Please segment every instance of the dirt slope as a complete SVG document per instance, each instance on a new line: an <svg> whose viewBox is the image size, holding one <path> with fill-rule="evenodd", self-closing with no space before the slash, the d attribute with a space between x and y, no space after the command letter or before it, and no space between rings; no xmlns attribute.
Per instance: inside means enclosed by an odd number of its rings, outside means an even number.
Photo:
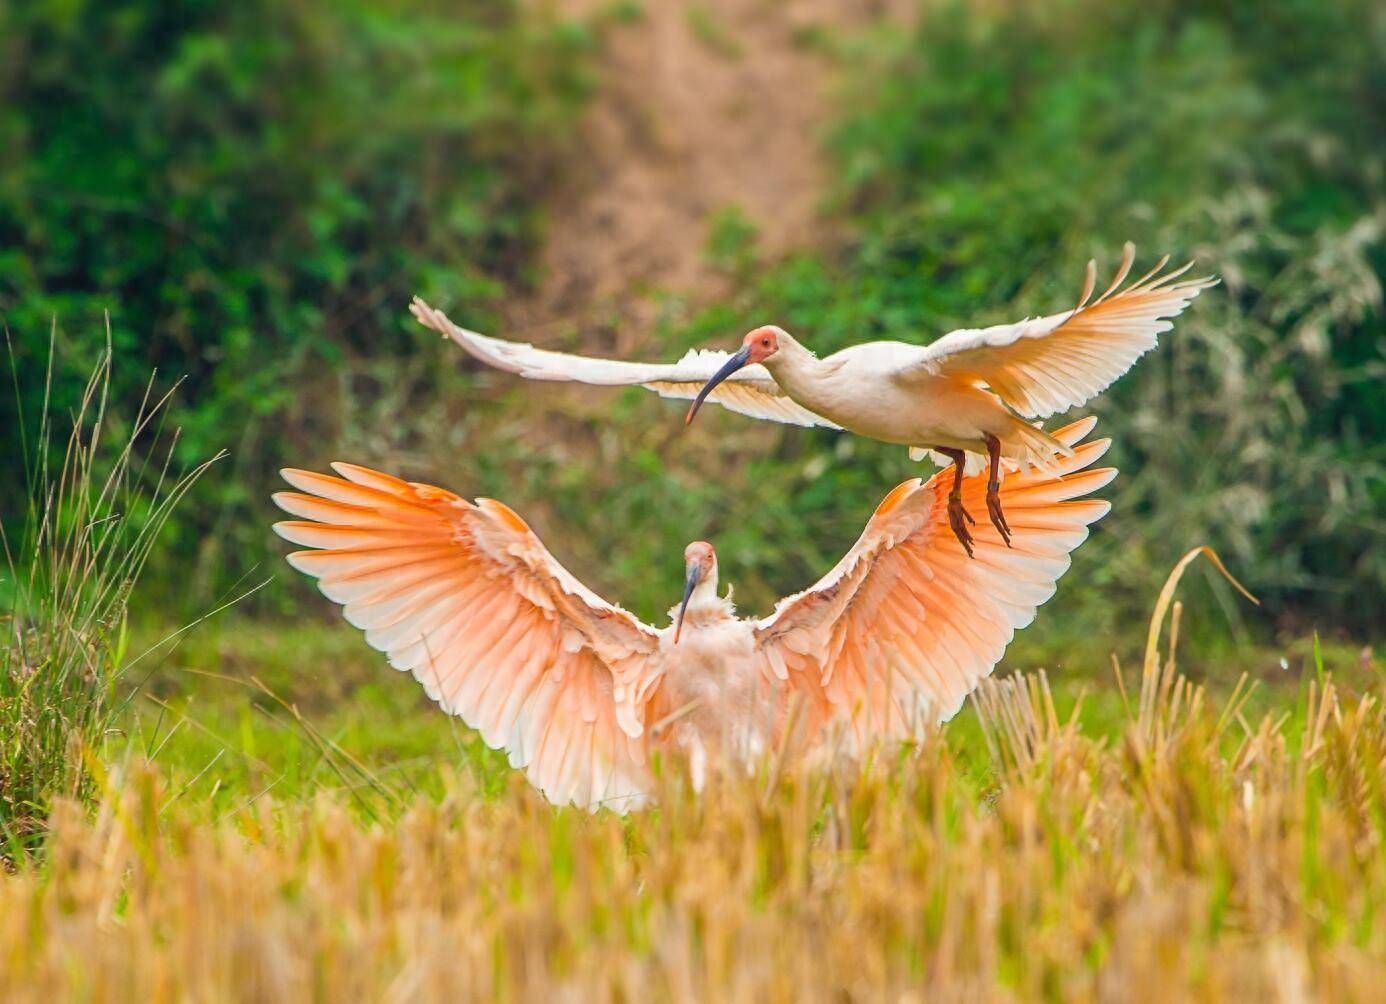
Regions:
<svg viewBox="0 0 1386 1004"><path fill-rule="evenodd" d="M710 213L734 205L758 228L760 253L771 258L821 237L819 206L827 175L819 143L830 108L832 60L821 40L906 6L902 3L843 0L645 0L640 17L609 29L603 51L601 88L584 123L584 147L549 202L549 236L541 260L539 289L513 303L506 319L511 332L541 340L564 331L605 332L623 347L639 341L658 317L655 293L664 290L699 302L723 292L725 280L704 260ZM583 17L606 5L598 0L561 0L561 12Z"/></svg>

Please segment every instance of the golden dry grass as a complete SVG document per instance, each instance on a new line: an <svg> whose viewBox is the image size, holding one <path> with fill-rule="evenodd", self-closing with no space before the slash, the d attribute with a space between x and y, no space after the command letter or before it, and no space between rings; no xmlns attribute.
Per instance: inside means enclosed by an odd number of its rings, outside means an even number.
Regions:
<svg viewBox="0 0 1386 1004"><path fill-rule="evenodd" d="M0 999L7 1001L590 1000L1373 1000L1386 983L1386 931L1377 920L1386 889L1385 715L1379 693L1351 697L1328 680L1308 685L1295 709L1248 723L1237 698L1216 708L1168 663L1147 669L1120 740L1110 743L1057 716L1043 675L991 683L978 698L992 763L969 765L943 734L900 756L863 768L789 772L771 791L764 777L722 780L700 798L669 776L657 811L625 819L550 808L518 780L498 798L480 798L460 774L442 803L420 798L387 823L365 824L340 794L305 803L258 800L222 818L174 793L160 770L135 764L104 779L106 793L95 812L61 802L43 863L0 879Z"/></svg>

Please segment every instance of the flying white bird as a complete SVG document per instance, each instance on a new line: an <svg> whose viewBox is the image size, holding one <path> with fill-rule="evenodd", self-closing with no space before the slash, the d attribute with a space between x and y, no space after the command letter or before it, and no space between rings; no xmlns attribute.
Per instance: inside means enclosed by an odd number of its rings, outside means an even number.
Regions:
<svg viewBox="0 0 1386 1004"><path fill-rule="evenodd" d="M951 462L956 470L948 504L949 526L971 554L973 520L960 495L963 476L989 465L990 476L985 501L993 525L1007 542L1012 533L998 493L1002 466L1046 465L1062 450L1053 437L1031 422L1088 402L1126 372L1198 293L1219 281L1213 277L1178 280L1193 264L1162 274L1168 255L1141 278L1123 288L1134 260L1134 246L1127 242L1120 267L1107 289L1095 299L1096 264L1090 260L1078 306L1062 313L995 327L956 330L925 346L889 340L856 345L820 359L779 326L761 326L748 333L735 355L695 349L673 364L644 364L569 355L476 334L452 324L443 314L416 298L410 309L419 321L453 339L472 355L494 367L532 379L646 387L666 397L695 399L685 419L690 423L705 399L745 415L799 425L841 428L878 440L910 446L912 458L932 453L940 464Z"/></svg>
<svg viewBox="0 0 1386 1004"><path fill-rule="evenodd" d="M395 668L411 672L443 710L461 717L555 803L627 811L651 799L650 755L658 746L687 756L693 783L700 787L710 765L750 762L767 749L805 755L835 736L840 748L858 752L876 741L910 738L953 715L979 680L989 674L1017 629L1029 624L1108 502L1085 498L1115 477L1113 469L1089 469L1107 451L1107 439L1080 444L1096 422L1090 417L1054 434L1067 455L1050 466L1010 475L1001 488L1015 537L1011 547L989 528L978 528L971 562L948 529L944 475L906 481L888 494L849 553L816 585L784 600L764 619L738 618L728 595L719 596L717 559L711 544L695 542L686 547L684 597L661 630L598 597L564 569L517 514L494 499L467 500L450 492L346 464L333 464L341 478L296 470L281 472L297 492L278 492L275 503L300 519L275 524L278 535L307 549L288 554L290 564L309 575ZM962 497L976 503L986 488L975 475L963 481Z"/></svg>

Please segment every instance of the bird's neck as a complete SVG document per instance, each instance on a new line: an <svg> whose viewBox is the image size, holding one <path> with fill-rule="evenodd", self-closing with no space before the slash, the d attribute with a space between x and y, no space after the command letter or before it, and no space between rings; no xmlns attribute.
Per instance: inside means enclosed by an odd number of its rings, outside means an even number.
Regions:
<svg viewBox="0 0 1386 1004"><path fill-rule="evenodd" d="M812 400L824 374L824 364L818 357L791 337L786 335L780 338L778 351L763 362L765 366L775 380L791 399L802 404Z"/></svg>
<svg viewBox="0 0 1386 1004"><path fill-rule="evenodd" d="M718 620L733 616L734 607L730 599L730 589L727 597L718 596L718 580L715 568L698 583L689 599L685 615L685 631L690 627L699 626L711 620ZM678 614L678 605L670 609L670 620L676 619Z"/></svg>
<svg viewBox="0 0 1386 1004"><path fill-rule="evenodd" d="M690 612L696 609L703 609L720 604L722 602L717 595L718 583L718 574L715 565L703 577L695 588L688 601L688 608Z"/></svg>

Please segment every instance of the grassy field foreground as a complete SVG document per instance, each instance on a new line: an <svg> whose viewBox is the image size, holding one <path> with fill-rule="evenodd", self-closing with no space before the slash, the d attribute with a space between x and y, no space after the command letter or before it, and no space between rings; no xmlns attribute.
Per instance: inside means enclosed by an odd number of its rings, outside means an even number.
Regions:
<svg viewBox="0 0 1386 1004"><path fill-rule="evenodd" d="M1183 999L1239 1000L1372 999L1386 978L1386 929L1378 922L1386 891L1386 719L1378 681L1355 694L1314 673L1262 718L1252 715L1240 689L1217 701L1153 658L1113 729L1091 727L1088 713L1060 713L1042 673L988 683L959 727L866 767L777 772L769 763L753 778L724 780L697 798L671 768L655 811L630 817L551 809L515 775L490 792L476 771L442 769L442 797L420 792L371 810L342 789L310 797L186 798L188 779L132 757L110 770L94 764L101 794L95 811L58 802L43 859L0 878L0 1000L562 1000Z"/></svg>

